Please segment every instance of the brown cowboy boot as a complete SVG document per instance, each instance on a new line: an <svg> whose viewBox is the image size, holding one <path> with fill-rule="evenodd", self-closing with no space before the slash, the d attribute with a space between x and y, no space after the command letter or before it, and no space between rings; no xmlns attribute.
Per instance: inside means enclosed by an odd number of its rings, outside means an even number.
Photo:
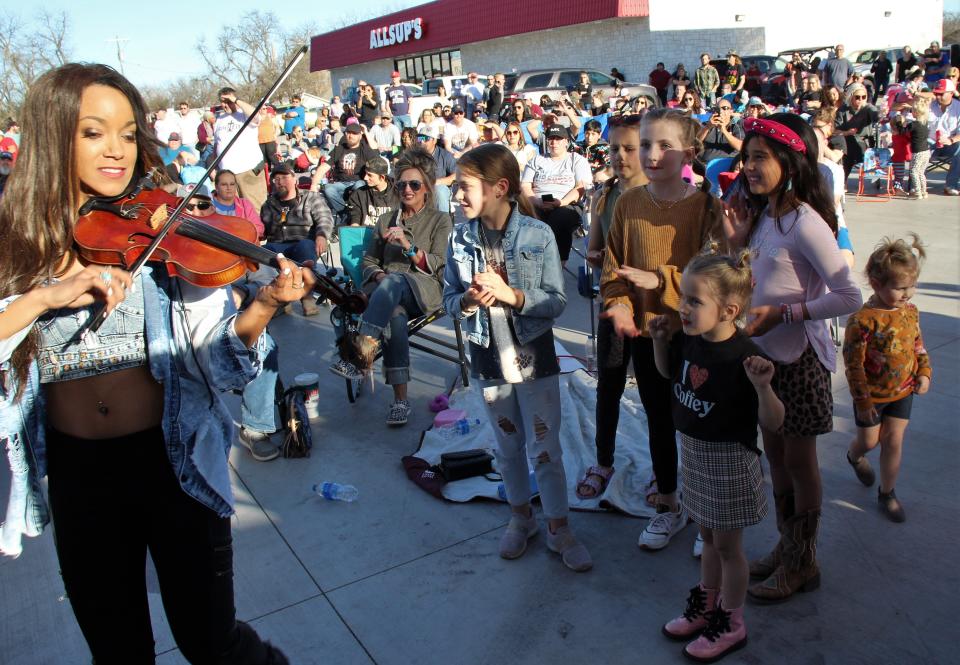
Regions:
<svg viewBox="0 0 960 665"><path fill-rule="evenodd" d="M781 495L774 494L777 529L781 535L773 551L759 559L749 562L749 573L751 577L765 579L771 575L781 563L782 557L783 525L785 520L793 516L794 512L794 492L788 492Z"/></svg>
<svg viewBox="0 0 960 665"><path fill-rule="evenodd" d="M770 577L748 589L748 594L755 600L762 603L782 602L798 591L805 592L817 589L820 584L820 573L816 558L816 542L820 519L820 510L813 510L795 515L785 521L783 531L783 541L782 562Z"/></svg>

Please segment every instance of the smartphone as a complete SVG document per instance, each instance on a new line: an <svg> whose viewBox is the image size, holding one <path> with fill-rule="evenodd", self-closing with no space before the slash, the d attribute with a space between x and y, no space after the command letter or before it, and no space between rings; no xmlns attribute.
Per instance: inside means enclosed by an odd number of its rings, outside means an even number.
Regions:
<svg viewBox="0 0 960 665"><path fill-rule="evenodd" d="M555 197L551 194L545 194L541 196L541 200L544 202L553 202Z"/></svg>

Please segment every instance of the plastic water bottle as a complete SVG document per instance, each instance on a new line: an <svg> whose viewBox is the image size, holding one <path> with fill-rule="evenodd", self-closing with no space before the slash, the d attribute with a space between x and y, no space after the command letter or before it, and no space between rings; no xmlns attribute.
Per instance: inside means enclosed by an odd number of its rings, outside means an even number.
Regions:
<svg viewBox="0 0 960 665"><path fill-rule="evenodd" d="M596 368L595 339L592 335L587 337L584 346L584 364L588 372L593 372Z"/></svg>
<svg viewBox="0 0 960 665"><path fill-rule="evenodd" d="M531 497L536 496L539 492L535 474L531 469L529 476L529 481L531 493ZM506 500L506 493L504 483L502 482L498 484L497 490L500 500Z"/></svg>
<svg viewBox="0 0 960 665"><path fill-rule="evenodd" d="M471 429L471 427L476 428L480 425L480 419L475 419L469 420L464 418L457 421L451 429L453 429L457 435L465 435L469 433Z"/></svg>
<svg viewBox="0 0 960 665"><path fill-rule="evenodd" d="M322 482L324 483L314 485L312 489L314 493L319 495L328 500L351 502L355 501L358 497L358 492L357 488L351 485L345 485L333 482Z"/></svg>

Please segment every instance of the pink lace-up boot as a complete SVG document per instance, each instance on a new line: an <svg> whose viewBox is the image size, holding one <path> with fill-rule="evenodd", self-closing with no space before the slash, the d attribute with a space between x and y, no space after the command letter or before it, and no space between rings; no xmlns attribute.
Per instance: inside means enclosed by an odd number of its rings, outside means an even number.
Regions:
<svg viewBox="0 0 960 665"><path fill-rule="evenodd" d="M719 660L728 654L744 647L747 642L747 634L745 624L743 620L743 607L729 610L722 608L722 601L718 599L717 607L706 615L708 624L699 637L684 648L683 654L692 660L703 663L711 663Z"/></svg>
<svg viewBox="0 0 960 665"><path fill-rule="evenodd" d="M719 590L705 588L699 584L690 590L686 608L681 615L667 623L662 628L663 634L672 640L681 641L686 641L698 635L707 627L708 623L706 616L708 612L713 611Z"/></svg>

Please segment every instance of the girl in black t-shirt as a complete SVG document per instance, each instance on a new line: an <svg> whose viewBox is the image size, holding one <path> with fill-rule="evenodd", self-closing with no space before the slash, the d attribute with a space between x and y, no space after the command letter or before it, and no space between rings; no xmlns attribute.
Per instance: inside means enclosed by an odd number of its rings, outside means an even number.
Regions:
<svg viewBox="0 0 960 665"><path fill-rule="evenodd" d="M657 370L671 382L673 420L680 435L684 508L699 526L704 542L699 585L690 590L686 612L663 626L662 633L674 640L692 640L683 651L697 661L710 662L746 645L747 637L742 613L750 571L742 546L742 528L761 522L767 511L756 439L758 422L773 432L782 424L784 408L771 387L774 366L736 325L748 308L752 290L748 251L743 251L738 258L704 254L690 260L681 277L679 311L682 329L670 338L670 318L661 315L649 322Z"/></svg>

